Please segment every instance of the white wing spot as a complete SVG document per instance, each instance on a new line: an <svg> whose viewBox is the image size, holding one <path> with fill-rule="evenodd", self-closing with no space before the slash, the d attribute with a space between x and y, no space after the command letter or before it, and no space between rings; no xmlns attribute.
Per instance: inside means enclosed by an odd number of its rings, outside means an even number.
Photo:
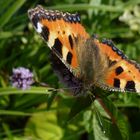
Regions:
<svg viewBox="0 0 140 140"><path fill-rule="evenodd" d="M39 22L38 21L36 30L39 34L40 32L41 34L42 30L43 25Z"/></svg>

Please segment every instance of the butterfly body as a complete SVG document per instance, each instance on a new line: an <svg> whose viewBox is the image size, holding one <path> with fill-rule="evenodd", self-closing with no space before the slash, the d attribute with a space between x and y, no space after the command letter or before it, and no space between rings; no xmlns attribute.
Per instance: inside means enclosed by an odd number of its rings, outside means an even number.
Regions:
<svg viewBox="0 0 140 140"><path fill-rule="evenodd" d="M82 90L86 91L93 87L100 87L104 89L115 91L121 91L140 92L140 66L136 63L134 61L130 60L114 45L112 41L106 39L100 42L96 37L92 37L86 32L84 28L80 23L80 18L78 14L63 13L58 11L46 10L40 6L37 7L28 11L28 15L36 30L47 43L48 47L52 50L52 62L54 68L63 80L68 86L75 87L79 88L77 93L82 91Z"/></svg>

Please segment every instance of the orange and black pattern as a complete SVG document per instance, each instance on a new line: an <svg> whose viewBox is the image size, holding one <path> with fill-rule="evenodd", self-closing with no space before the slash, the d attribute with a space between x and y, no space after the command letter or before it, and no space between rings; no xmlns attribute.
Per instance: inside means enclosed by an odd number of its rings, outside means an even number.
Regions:
<svg viewBox="0 0 140 140"><path fill-rule="evenodd" d="M53 57L57 57L52 61L54 61L53 65L56 65L55 69L60 73L62 78L69 77L68 79L72 86L72 82L81 83L79 84L75 84L77 87L84 86L84 89L88 89L88 87L95 87L97 86L109 90L126 92L124 91L136 92L140 92L140 66L135 62L129 59L115 46L111 40L103 39L105 40L100 41L95 37L90 37L90 35L86 32L84 27L80 24L80 18L79 14L71 14L67 12L65 13L55 10L45 10L42 6L37 6L37 7L28 11L28 14L31 21L36 30L41 36L45 41L50 49L51 49L53 53ZM64 68L67 73L64 77L63 75L62 77ZM61 67L59 70L59 66ZM60 64L62 65L57 65Z"/></svg>

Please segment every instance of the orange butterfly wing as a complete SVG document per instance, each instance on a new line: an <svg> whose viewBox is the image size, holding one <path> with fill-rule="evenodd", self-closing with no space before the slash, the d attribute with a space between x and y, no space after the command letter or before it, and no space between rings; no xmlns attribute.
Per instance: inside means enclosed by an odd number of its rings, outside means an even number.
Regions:
<svg viewBox="0 0 140 140"><path fill-rule="evenodd" d="M33 24L37 32L39 32L43 38L47 43L49 48L55 53L68 68L72 71L78 67L77 59L75 49L76 45L74 42L78 35L82 36L85 40L89 37L88 32L87 34L84 28L80 23L80 18L78 14L63 13L59 11L45 10L43 7L39 6L35 7L37 8L31 9L28 12L29 17Z"/></svg>
<svg viewBox="0 0 140 140"><path fill-rule="evenodd" d="M93 38L91 40L89 34L85 31L84 27L80 23L80 18L78 14L63 13L59 11L50 10L46 10L40 6L37 7L28 11L28 15L36 30L46 42L47 42L48 46L63 63L73 74L73 76L77 76L77 78L81 78L84 84L85 85L89 84L116 91L125 91L140 92L140 66L134 62L129 60L120 50L116 48L112 42L108 40L101 42L97 39Z"/></svg>
<svg viewBox="0 0 140 140"><path fill-rule="evenodd" d="M108 68L107 72L105 73L104 84L109 86L112 90L128 91L135 92L140 92L140 67L137 63L133 61L128 59L120 50L116 48L114 44L110 40L106 40L102 43L97 40L97 43L102 53L109 57L108 58L110 62L110 66Z"/></svg>

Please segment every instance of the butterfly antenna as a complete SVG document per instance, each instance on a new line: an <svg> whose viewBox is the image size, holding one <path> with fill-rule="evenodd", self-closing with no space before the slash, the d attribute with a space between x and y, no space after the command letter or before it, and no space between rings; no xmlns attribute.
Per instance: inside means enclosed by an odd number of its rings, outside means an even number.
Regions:
<svg viewBox="0 0 140 140"><path fill-rule="evenodd" d="M81 88L81 86L70 87L66 87L62 88L64 87L60 88L54 88L52 87L48 84L42 82L36 81L36 83L40 86L50 88L46 90L49 92L60 92L64 93L66 89L67 90L71 90L74 89Z"/></svg>
<svg viewBox="0 0 140 140"><path fill-rule="evenodd" d="M63 92L66 90L70 90L80 88L80 86L76 86L78 87L72 87L68 88L70 87L66 88L68 87L64 88L51 88L50 87L49 92L53 91L51 92L55 91L59 92L57 91L65 93Z"/></svg>

